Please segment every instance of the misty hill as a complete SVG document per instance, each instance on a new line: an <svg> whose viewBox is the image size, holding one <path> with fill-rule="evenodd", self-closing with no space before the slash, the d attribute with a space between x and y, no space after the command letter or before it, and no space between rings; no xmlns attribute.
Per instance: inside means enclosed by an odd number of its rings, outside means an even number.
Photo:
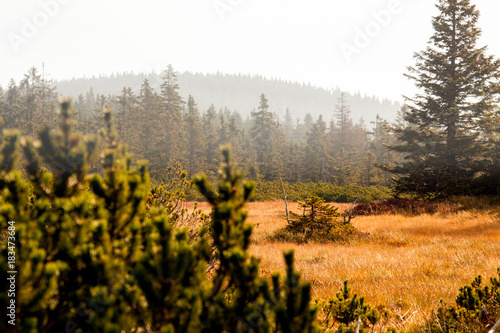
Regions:
<svg viewBox="0 0 500 333"><path fill-rule="evenodd" d="M304 115L309 112L316 119L321 113L327 121L332 118L334 109L341 91L340 89L329 90L310 85L249 75L205 74L183 72L178 75L181 95L187 100L189 94L193 95L201 112L207 110L212 103L217 109L224 108L237 111L243 115L247 115L258 106L260 93L265 93L269 100L270 108L278 117L284 117L287 107L295 118L303 119ZM123 87L130 87L138 94L141 85L145 78L149 80L152 87L158 90L161 82L161 76L155 73L145 74L124 73L88 78L75 78L70 80L56 81L58 92L62 95L76 96L84 94L92 88L95 94L114 95L119 94ZM377 114L386 119L392 121L401 107L399 103L384 99L380 100L376 97L363 96L358 93L353 95L347 94L352 113L352 118L357 122L362 116L366 123L374 120Z"/></svg>

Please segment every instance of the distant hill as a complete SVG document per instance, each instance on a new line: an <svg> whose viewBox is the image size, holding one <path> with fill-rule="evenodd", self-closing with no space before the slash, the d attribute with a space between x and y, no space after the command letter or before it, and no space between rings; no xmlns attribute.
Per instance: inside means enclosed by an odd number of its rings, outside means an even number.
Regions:
<svg viewBox="0 0 500 333"><path fill-rule="evenodd" d="M287 107L293 116L302 120L306 113L310 113L316 119L321 113L326 121L331 120L341 89L329 90L309 85L249 75L205 74L183 72L178 75L181 95L187 100L189 94L193 95L201 112L206 111L212 103L217 109L226 108L232 111L235 110L245 116L258 107L260 94L264 93L268 98L271 111L275 112L277 116L284 117ZM145 78L149 80L152 87L158 90L161 82L160 75L154 73L146 74L123 73L89 78L78 78L54 82L60 95L76 96L84 94L92 88L95 94L116 95L125 87L131 87L138 94L141 85ZM362 96L358 93L353 95L347 94L352 113L352 118L357 122L362 116L367 124L374 120L377 114L392 122L401 106L398 102L394 102L386 99L381 100L375 97Z"/></svg>

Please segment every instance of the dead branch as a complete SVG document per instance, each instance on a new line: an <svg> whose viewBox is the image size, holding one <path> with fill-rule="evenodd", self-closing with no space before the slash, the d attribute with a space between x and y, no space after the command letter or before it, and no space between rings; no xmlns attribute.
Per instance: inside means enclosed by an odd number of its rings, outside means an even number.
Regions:
<svg viewBox="0 0 500 333"><path fill-rule="evenodd" d="M496 329L497 329L500 324L500 319L499 319L488 333L494 333Z"/></svg>
<svg viewBox="0 0 500 333"><path fill-rule="evenodd" d="M287 199L285 190L283 182L281 177L280 176L280 181L282 189L283 195L284 195L285 205L286 213L287 223L290 224L289 213Z"/></svg>
<svg viewBox="0 0 500 333"><path fill-rule="evenodd" d="M350 223L350 222L352 218L352 212L355 204L356 204L360 197L357 197L355 201L353 202L349 211L350 212L344 211L343 217L344 221L345 224ZM346 222L346 218L348 216L349 218Z"/></svg>

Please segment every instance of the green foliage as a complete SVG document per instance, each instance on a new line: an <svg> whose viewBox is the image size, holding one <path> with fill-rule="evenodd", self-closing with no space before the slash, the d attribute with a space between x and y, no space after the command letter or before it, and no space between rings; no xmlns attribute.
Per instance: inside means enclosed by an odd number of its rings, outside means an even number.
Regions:
<svg viewBox="0 0 500 333"><path fill-rule="evenodd" d="M311 285L300 281L300 275L293 268L293 253L284 254L287 268L284 281L275 273L271 281L259 276L258 260L248 255L252 227L246 221L245 203L251 198L254 184L242 182L242 175L231 162L229 149L225 149L220 182L215 192L204 176L197 177L195 182L201 192L213 207L210 219L191 237L189 228L178 228L187 212L174 208L179 196L169 188L161 186L149 191L149 178L146 165L142 162L135 165L125 146L118 140L110 110L104 113L106 127L100 132L104 149L101 159L103 175L88 175L88 165L98 143L98 138L83 138L74 132L71 103L65 100L61 105L62 123L59 131L41 130L40 141L24 140L23 145L27 181L15 170L20 137L18 132L5 132L2 141L0 161L0 229L5 230L11 221L15 221L15 241L16 279L16 327L8 326L6 319L0 322L0 331L14 330L20 332L120 332L124 331L181 332L316 332L316 307L311 305ZM0 305L6 308L10 301L6 276L9 255L8 242L0 242L1 293ZM208 264L214 262L214 273L206 271ZM191 218L196 219L201 216L194 213Z"/></svg>
<svg viewBox="0 0 500 333"><path fill-rule="evenodd" d="M279 274L273 275L271 289L266 278L259 277L258 260L248 256L252 226L246 223L247 214L242 209L244 205L251 197L255 184L246 182L241 186L242 172L236 171L230 156L230 149L226 147L222 151L224 160L220 174L221 179L216 192L209 184L204 174L193 179L200 191L213 207L211 215L211 233L218 263L216 270L212 277L213 287L207 300L208 304L201 316L201 321L209 325L212 331L266 331L273 330L287 332L312 332L318 330L314 324L316 309L310 305L310 284L300 283L300 275L293 269L293 253L284 254L287 267L287 275L283 285L281 285ZM231 296L230 302L223 302L228 292Z"/></svg>
<svg viewBox="0 0 500 333"><path fill-rule="evenodd" d="M357 326L359 326L359 332L369 332L368 329L371 328L371 332L375 331L376 326L379 326L380 332L382 327L386 325L389 316L387 311L380 312L364 301L364 297L359 297L356 293L352 294L351 289L348 285L348 281L344 281L343 285L340 289L336 296L326 301L320 302L321 309L323 313L324 318L321 322L324 332L330 332L334 329L338 332L355 332Z"/></svg>
<svg viewBox="0 0 500 333"><path fill-rule="evenodd" d="M290 201L297 201L304 200L307 194L319 196L327 202L352 203L359 197L358 202L362 202L366 203L376 200L388 199L392 197L392 193L389 188L380 186L369 186L369 187L354 185L341 186L329 183L321 182L313 183L315 182L303 183L299 182L294 184L284 182L284 186L287 196ZM283 192L279 181L271 182L265 182L259 181L256 185L254 201L260 201L279 200L283 199Z"/></svg>
<svg viewBox="0 0 500 333"><path fill-rule="evenodd" d="M317 231L324 231L329 232L334 226L337 219L340 215L337 208L325 203L324 200L314 195L311 195L302 202L299 202L299 208L303 209L302 215L294 212L291 212L292 217L290 219L290 229L295 232L308 233L313 233Z"/></svg>
<svg viewBox="0 0 500 333"><path fill-rule="evenodd" d="M27 140L23 143L26 171L30 181L23 180L14 168L17 156L5 153L18 143L18 135L9 135L3 146L3 166L10 166L3 169L1 189L3 195L0 204L0 226L3 230L8 221L15 221L15 248L17 272L17 295L16 300L17 322L16 326L19 330L34 332L51 330L60 331L77 326L84 331L98 331L105 332L116 331L118 321L126 322L123 312L116 308L97 315L102 306L112 304L120 297L114 290L118 285L111 282L111 271L120 277L120 272L115 266L116 260L104 260L113 253L114 241L107 232L108 218L112 218L94 196L88 192L87 173L88 160L97 144L97 138L84 139L73 131L72 109L69 100L61 103L61 131L51 132L46 129L40 132L40 143ZM0 265L3 272L7 271L7 243L1 243ZM6 287L2 278L1 304L7 302ZM52 173L42 168L43 163ZM6 325L5 320L0 325Z"/></svg>
<svg viewBox="0 0 500 333"><path fill-rule="evenodd" d="M355 227L349 223L345 223L341 218L337 208L325 203L319 196L311 195L302 202L299 202L299 207L303 211L300 213L291 212L291 217L286 228L278 230L270 236L270 240L285 241L289 241L299 243L314 241L314 242L345 241L357 234Z"/></svg>
<svg viewBox="0 0 500 333"><path fill-rule="evenodd" d="M443 304L439 307L432 319L429 332L487 332L495 323L500 317L500 268L498 271L498 277L494 277L490 279L490 285L483 285L483 280L481 276L476 277L471 284L461 287L459 293L456 298L456 306L448 306Z"/></svg>

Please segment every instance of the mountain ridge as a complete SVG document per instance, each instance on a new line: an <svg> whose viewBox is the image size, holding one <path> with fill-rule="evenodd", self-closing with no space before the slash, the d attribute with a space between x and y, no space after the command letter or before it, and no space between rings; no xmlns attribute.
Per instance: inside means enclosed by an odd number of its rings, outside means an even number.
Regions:
<svg viewBox="0 0 500 333"><path fill-rule="evenodd" d="M332 119L337 101L342 91L338 88L331 90L309 84L287 81L279 79L270 79L259 75L241 74L225 74L221 73L209 74L186 72L180 72L178 76L180 94L186 100L189 95L193 95L201 112L206 110L213 104L217 109L226 108L232 111L237 111L244 116L248 116L252 110L257 108L260 94L264 93L268 98L270 106L270 111L274 112L278 118L284 117L287 108L294 118L302 120L308 112L315 118L322 114L325 120ZM105 76L76 78L53 81L59 94L76 97L87 92L92 89L94 93L104 95L119 95L123 87L131 87L134 92L138 94L144 79L148 79L152 87L158 92L161 81L161 75L153 73L118 73ZM374 96L363 96L359 93L352 94L346 92L347 99L351 108L353 121L358 122L362 117L366 123L374 120L377 114L390 121L394 120L401 106L399 102L386 99L380 99Z"/></svg>

